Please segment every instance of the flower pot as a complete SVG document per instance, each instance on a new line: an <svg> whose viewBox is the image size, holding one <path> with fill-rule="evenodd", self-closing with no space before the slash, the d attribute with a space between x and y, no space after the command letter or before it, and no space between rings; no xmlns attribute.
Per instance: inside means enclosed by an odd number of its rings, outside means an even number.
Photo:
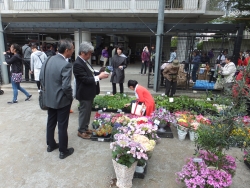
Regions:
<svg viewBox="0 0 250 188"><path fill-rule="evenodd" d="M112 159L113 164L115 171L117 179L117 181L116 185L120 188L131 188L132 186L132 181L135 170L136 169L137 161L133 163L131 167L129 168L126 166L118 163L114 160Z"/></svg>
<svg viewBox="0 0 250 188"><path fill-rule="evenodd" d="M157 130L160 132L165 132L167 131L163 128L165 128L167 124L160 124L157 126L161 128Z"/></svg>
<svg viewBox="0 0 250 188"><path fill-rule="evenodd" d="M189 136L191 141L195 141L198 137L198 135L195 131L191 131L191 129L189 132Z"/></svg>
<svg viewBox="0 0 250 188"><path fill-rule="evenodd" d="M185 140L187 133L187 132L179 129L179 125L177 129L178 131L178 137L180 141L181 141Z"/></svg>
<svg viewBox="0 0 250 188"><path fill-rule="evenodd" d="M177 127L177 129L187 132L188 132L189 128L182 126L178 124Z"/></svg>
<svg viewBox="0 0 250 188"><path fill-rule="evenodd" d="M139 173L143 173L147 164L146 163L142 166L136 166L135 172Z"/></svg>

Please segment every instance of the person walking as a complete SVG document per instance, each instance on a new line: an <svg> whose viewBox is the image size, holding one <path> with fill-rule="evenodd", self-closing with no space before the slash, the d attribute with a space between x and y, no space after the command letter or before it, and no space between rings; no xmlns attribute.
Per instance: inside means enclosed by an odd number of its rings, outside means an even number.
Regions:
<svg viewBox="0 0 250 188"><path fill-rule="evenodd" d="M167 95L169 97L173 97L174 93L175 95L177 84L177 77L179 69L179 61L177 60L173 60L173 62L167 65L163 71L163 75L166 79L165 84L166 89L165 91L165 95ZM170 91L171 89L171 93Z"/></svg>
<svg viewBox="0 0 250 188"><path fill-rule="evenodd" d="M89 139L93 131L89 129L90 118L91 114L92 106L95 96L99 94L100 92L99 82L101 79L108 78L109 75L104 72L96 72L93 68L88 62L94 50L94 48L91 43L87 42L80 43L78 56L75 62L74 61L73 71L76 81L76 98L79 102L80 103L79 110L79 121L78 136L84 139Z"/></svg>
<svg viewBox="0 0 250 188"><path fill-rule="evenodd" d="M141 67L141 76L143 73L143 68L144 70L144 75L146 75L147 67L149 63L150 59L150 53L147 46L145 46L141 55L142 64Z"/></svg>
<svg viewBox="0 0 250 188"><path fill-rule="evenodd" d="M17 97L18 95L18 90L19 90L25 94L27 98L26 97L25 101L29 101L32 96L32 95L28 93L25 89L20 86L20 84L22 80L22 64L21 47L17 44L12 44L10 48L10 52L14 54L14 55L10 57L10 55L5 52L2 53L5 55L5 60L7 64L11 66L11 81L13 92L13 100L6 103L11 104L18 103Z"/></svg>
<svg viewBox="0 0 250 188"><path fill-rule="evenodd" d="M39 93L40 91L40 83L39 79L41 68L43 63L47 57L45 53L40 51L37 49L37 45L35 44L34 43L31 47L32 51L30 62L31 66L31 74L35 74L34 75L38 90Z"/></svg>
<svg viewBox="0 0 250 188"><path fill-rule="evenodd" d="M30 74L31 80L32 81L34 81L34 76L35 75L31 74L30 73L31 68L30 65L30 60L32 51L30 47L32 45L28 44L26 44L22 47L23 61L25 69L25 80L28 81L29 81L29 74Z"/></svg>
<svg viewBox="0 0 250 188"><path fill-rule="evenodd" d="M198 51L196 50L194 50L193 53L193 57L192 62L193 66L192 71L192 80L190 80L190 83L195 83L197 78L197 72L199 68L199 66L201 62L201 58Z"/></svg>
<svg viewBox="0 0 250 188"><path fill-rule="evenodd" d="M71 57L74 51L73 43L71 39L63 39L58 42L58 54L49 58L48 60L43 63L40 74L40 80L43 91L45 89L44 93L45 97L45 104L48 108L47 129L47 152L51 152L59 147L59 158L63 159L69 156L74 153L74 148L68 148L68 133L67 133L69 118L69 113L71 105L73 99L72 94L71 82L72 70L72 64L65 60ZM54 137L56 125L58 125L59 144L55 141Z"/></svg>
<svg viewBox="0 0 250 188"><path fill-rule="evenodd" d="M106 67L106 63L107 63L109 57L108 52L108 46L104 46L106 47L102 50L103 62L103 67Z"/></svg>
<svg viewBox="0 0 250 188"><path fill-rule="evenodd" d="M119 83L120 91L120 93L122 93L124 92L124 88L123 84L125 79L125 72L124 70L127 66L127 60L126 62L127 57L123 54L123 48L122 46L118 46L117 50L117 54L112 58L112 60L111 64L113 68L113 72L112 73L110 82L112 83L112 91L113 95L115 95L117 90L116 89L116 84Z"/></svg>

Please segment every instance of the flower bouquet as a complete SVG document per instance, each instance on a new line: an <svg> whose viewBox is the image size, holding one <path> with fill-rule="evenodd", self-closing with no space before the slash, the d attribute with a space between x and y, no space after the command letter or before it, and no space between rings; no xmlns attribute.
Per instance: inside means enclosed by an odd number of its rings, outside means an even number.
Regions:
<svg viewBox="0 0 250 188"><path fill-rule="evenodd" d="M106 67L104 72L107 74L111 74L109 73L113 72L113 67L112 66L108 66Z"/></svg>

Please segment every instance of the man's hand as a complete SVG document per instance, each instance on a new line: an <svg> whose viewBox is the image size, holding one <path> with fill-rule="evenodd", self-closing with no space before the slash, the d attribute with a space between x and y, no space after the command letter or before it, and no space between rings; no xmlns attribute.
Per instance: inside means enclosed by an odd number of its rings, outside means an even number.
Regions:
<svg viewBox="0 0 250 188"><path fill-rule="evenodd" d="M109 76L109 74L104 73L106 72L102 72L97 76L99 76L99 80L100 79L108 78Z"/></svg>

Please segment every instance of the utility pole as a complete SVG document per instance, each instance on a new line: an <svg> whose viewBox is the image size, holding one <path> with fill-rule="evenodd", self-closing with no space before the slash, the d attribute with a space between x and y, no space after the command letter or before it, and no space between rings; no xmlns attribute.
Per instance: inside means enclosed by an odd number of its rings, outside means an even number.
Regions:
<svg viewBox="0 0 250 188"><path fill-rule="evenodd" d="M156 39L156 47L155 64L155 72L153 90L157 92L159 90L159 86L160 70L161 59L162 49L162 38L164 30L164 16L165 4L165 0L159 0L158 18L157 30Z"/></svg>

